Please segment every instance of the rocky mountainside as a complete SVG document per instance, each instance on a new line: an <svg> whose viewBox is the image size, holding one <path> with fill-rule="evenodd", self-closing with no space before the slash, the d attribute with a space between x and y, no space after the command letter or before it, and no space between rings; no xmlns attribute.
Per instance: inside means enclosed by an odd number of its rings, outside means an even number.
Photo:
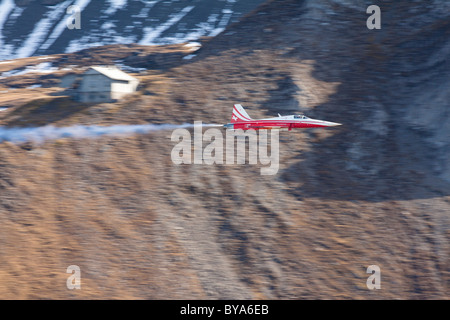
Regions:
<svg viewBox="0 0 450 320"><path fill-rule="evenodd" d="M277 175L261 176L260 165L173 164L171 130L123 137L100 137L96 139L60 139L39 143L15 144L7 142L0 143L0 297L8 298L293 299L448 299L450 238L449 123L448 111L449 97L450 10L445 2L431 1L426 5L411 1L379 2L382 21L380 30L366 28L368 1L344 0L270 0L212 39L205 41L199 51L187 51L183 45L168 47L110 46L50 57L60 73L67 65L78 66L121 59L147 71L133 74L142 81L139 91L121 102L93 105L76 103L59 94L51 77L15 75L16 90L7 93L28 92L20 82L46 80L48 85L35 89L36 95L0 113L0 125L23 126L51 124L57 126L194 122L225 123L230 119L233 103L241 103L253 118L303 112L311 117L342 123L341 127L280 132L280 167ZM68 290L66 268L72 264L81 267L81 290ZM379 265L381 272L381 290L369 290L366 285L369 265ZM145 60L155 56L173 58L177 51L183 57L156 69ZM18 59L14 68L29 62Z"/></svg>
<svg viewBox="0 0 450 320"><path fill-rule="evenodd" d="M80 0L45 0L39 1L15 0L5 0L0 3L0 60L21 58L38 55L72 52L96 46L112 44L124 44L137 43L145 45L178 43L196 39L203 36L214 36L218 34L230 23L236 22L238 18L252 10L264 0L200 0L180 1L174 0L166 1L112 0L102 1ZM79 28L70 29L67 25L75 25L75 12L67 9L73 5L80 9L79 22Z"/></svg>

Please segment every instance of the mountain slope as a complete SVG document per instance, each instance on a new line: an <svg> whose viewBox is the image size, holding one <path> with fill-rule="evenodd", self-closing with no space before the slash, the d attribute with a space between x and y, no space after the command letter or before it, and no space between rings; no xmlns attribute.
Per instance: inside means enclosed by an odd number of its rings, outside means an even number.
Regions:
<svg viewBox="0 0 450 320"><path fill-rule="evenodd" d="M1 2L0 11L0 60L22 58L34 55L42 55L77 51L91 47L119 43L123 44L138 43L143 45L177 43L197 39L203 36L214 36L221 32L229 23L235 21L244 14L255 8L263 0L240 1L232 0L226 1L220 0L160 1L133 1L123 0L93 1L87 0L31 1L20 1L6 0ZM73 23L74 11L66 11L72 4L80 8L80 29L69 29L67 25Z"/></svg>
<svg viewBox="0 0 450 320"><path fill-rule="evenodd" d="M174 144L170 131L124 137L102 137L90 140L61 139L40 144L0 144L0 296L7 298L39 298L264 299L448 299L450 236L449 231L450 189L444 164L449 158L444 132L447 128L449 24L443 2L437 1L426 7L406 0L382 5L382 30L367 30L367 1L301 1L285 0L268 2L202 46L190 60L181 59L170 67L136 75L143 82L139 92L115 104L75 105L61 97L14 107L2 116L1 124L33 123L66 126L74 124L181 123L200 120L206 123L223 123L230 118L233 103L241 103L254 118L302 111L311 117L344 123L334 129L302 130L280 134L280 170L275 176L261 176L260 165L175 165L170 158ZM81 268L82 290L67 290L67 266L77 265ZM381 268L381 290L369 290L366 285L370 264ZM111 46L82 53L101 60L111 55ZM136 66L146 61L135 57Z"/></svg>

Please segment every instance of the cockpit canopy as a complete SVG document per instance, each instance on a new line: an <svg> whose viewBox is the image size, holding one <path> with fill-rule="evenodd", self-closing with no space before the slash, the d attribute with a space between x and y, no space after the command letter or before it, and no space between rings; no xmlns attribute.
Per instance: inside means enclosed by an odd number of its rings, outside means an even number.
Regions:
<svg viewBox="0 0 450 320"><path fill-rule="evenodd" d="M310 119L304 115L300 114L301 115L294 115L294 119Z"/></svg>

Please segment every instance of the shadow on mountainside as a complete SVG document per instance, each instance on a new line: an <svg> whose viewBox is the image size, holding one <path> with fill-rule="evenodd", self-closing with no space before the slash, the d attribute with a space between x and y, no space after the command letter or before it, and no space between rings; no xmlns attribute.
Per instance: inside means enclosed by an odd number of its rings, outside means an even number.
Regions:
<svg viewBox="0 0 450 320"><path fill-rule="evenodd" d="M324 83L339 82L335 92L309 110L299 103L298 96L302 94L301 90L291 77L299 72L294 69L281 80L276 80L277 89L269 91L269 95L259 103L260 108L268 110L270 114L305 111L309 117L343 123L342 127L332 129L335 133L317 142L307 141L312 146L309 151L301 153L301 160L279 173L280 180L287 183L298 198L313 197L340 200L361 200L370 201L403 200L440 197L450 194L450 184L441 178L447 157L442 148L437 148L428 142L436 134L437 128L418 129L406 120L406 116L419 101L423 101L419 108L428 107L424 92L437 83L448 83L448 61L450 24L444 16L438 16L427 8L419 8L411 14L408 2L389 3L382 6L384 20L382 30L369 30L366 26L366 5L350 6L335 4L332 15L327 13L326 5L313 6L307 1L284 1L282 7L269 2L259 7L256 11L205 44L193 61L224 55L232 48L242 48L240 55L257 55L259 51L270 50L282 58L313 62L312 77ZM444 101L437 100L430 111L446 116ZM260 26L256 37L254 25ZM273 67L277 69L275 61Z"/></svg>
<svg viewBox="0 0 450 320"><path fill-rule="evenodd" d="M92 106L92 104L81 103L72 101L70 98L64 97L58 97L54 98L47 98L34 100L16 108L8 114L8 118L3 121L4 125L10 127L39 126L48 125L70 117L77 113L82 112Z"/></svg>

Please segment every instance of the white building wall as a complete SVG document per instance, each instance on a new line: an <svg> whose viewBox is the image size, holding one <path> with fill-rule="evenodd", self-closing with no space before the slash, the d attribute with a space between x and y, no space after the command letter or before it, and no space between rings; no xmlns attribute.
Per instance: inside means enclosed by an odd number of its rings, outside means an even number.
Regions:
<svg viewBox="0 0 450 320"><path fill-rule="evenodd" d="M112 80L101 74L95 73L97 74L86 74L83 76L79 90L81 92L98 92L109 91L111 90L111 86Z"/></svg>
<svg viewBox="0 0 450 320"><path fill-rule="evenodd" d="M111 85L111 95L112 99L119 99L128 94L135 92L137 88L138 82L139 81L113 81Z"/></svg>
<svg viewBox="0 0 450 320"><path fill-rule="evenodd" d="M79 100L83 102L107 102L120 99L126 95L135 92L139 83L138 79L132 80L115 80L93 69L84 72L78 91Z"/></svg>

